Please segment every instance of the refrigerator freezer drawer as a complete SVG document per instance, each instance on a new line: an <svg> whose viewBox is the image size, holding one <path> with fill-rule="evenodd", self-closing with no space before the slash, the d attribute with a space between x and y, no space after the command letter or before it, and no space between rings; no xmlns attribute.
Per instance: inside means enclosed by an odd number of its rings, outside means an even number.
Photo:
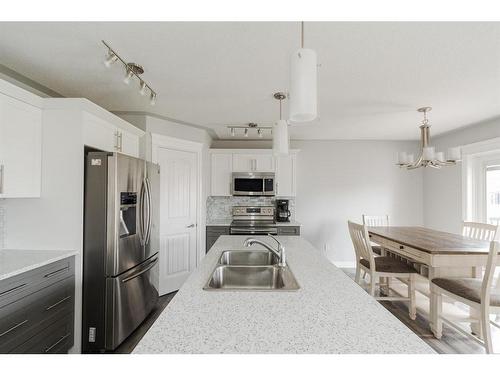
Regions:
<svg viewBox="0 0 500 375"><path fill-rule="evenodd" d="M158 297L159 264L157 255L155 255L139 265L116 277L108 278L106 282L107 298L106 321L106 350L113 350L138 327L149 314L156 305Z"/></svg>

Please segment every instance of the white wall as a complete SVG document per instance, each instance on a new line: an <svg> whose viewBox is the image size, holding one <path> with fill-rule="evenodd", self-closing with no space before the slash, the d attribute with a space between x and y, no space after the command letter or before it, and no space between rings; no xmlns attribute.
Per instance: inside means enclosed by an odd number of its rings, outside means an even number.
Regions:
<svg viewBox="0 0 500 375"><path fill-rule="evenodd" d="M298 156L296 214L297 220L303 223L302 234L317 248L325 252L328 258L337 264L342 265L354 261L354 254L347 227L347 220L361 222L361 214L389 214L394 225L423 225L423 175L421 170L409 171L399 169L395 164L398 151L416 149L416 142L372 141L298 141L291 143L293 147L301 150Z"/></svg>
<svg viewBox="0 0 500 375"><path fill-rule="evenodd" d="M462 209L462 174L461 165L451 167L446 167L439 170L427 169L424 172L424 222L425 226L436 229L450 232L459 233L461 229L461 224L463 216ZM440 136L431 138L432 145L444 152L449 147L465 145L493 138L500 137L500 118L496 118L476 124L444 134Z"/></svg>

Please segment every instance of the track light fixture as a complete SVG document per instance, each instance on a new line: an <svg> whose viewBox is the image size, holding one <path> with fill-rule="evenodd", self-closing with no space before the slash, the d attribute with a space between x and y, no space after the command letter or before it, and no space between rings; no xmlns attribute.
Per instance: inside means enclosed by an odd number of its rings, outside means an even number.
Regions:
<svg viewBox="0 0 500 375"><path fill-rule="evenodd" d="M143 80L140 75L144 73L144 68L136 63L128 63L123 59L103 40L101 41L106 47L108 49L108 53L104 61L104 65L109 68L112 64L118 61L122 64L125 71L125 76L123 80L125 84L129 85L131 81L134 76L138 79L140 87L139 92L141 96L144 96L149 89L150 95L150 104L155 105L157 97L157 93L152 89L150 85Z"/></svg>
<svg viewBox="0 0 500 375"><path fill-rule="evenodd" d="M268 130L272 133L272 128L267 126L260 126L256 123L252 122L249 123L244 125L240 125L228 126L226 127L231 130L230 131L231 136L234 137L236 136L236 131L239 129L243 129L243 136L248 138L251 133L250 131L256 130L259 138L263 138L264 133L267 129Z"/></svg>

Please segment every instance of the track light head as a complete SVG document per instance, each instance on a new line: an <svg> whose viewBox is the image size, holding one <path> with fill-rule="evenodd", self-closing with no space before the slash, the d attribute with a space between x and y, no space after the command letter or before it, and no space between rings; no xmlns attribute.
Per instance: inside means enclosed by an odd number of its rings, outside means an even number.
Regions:
<svg viewBox="0 0 500 375"><path fill-rule="evenodd" d="M131 70L127 70L125 78L123 80L124 83L128 85L129 83L130 85L130 81L133 75L133 72Z"/></svg>
<svg viewBox="0 0 500 375"><path fill-rule="evenodd" d="M263 136L262 128L261 130L259 127L258 132L259 139L260 138L264 137Z"/></svg>
<svg viewBox="0 0 500 375"><path fill-rule="evenodd" d="M107 56L103 63L108 68L115 62L116 62L118 58L113 52L109 51Z"/></svg>
<svg viewBox="0 0 500 375"><path fill-rule="evenodd" d="M140 86L140 90L139 92L141 96L144 96L146 93L146 87L147 87L145 82L143 81L141 81Z"/></svg>
<svg viewBox="0 0 500 375"><path fill-rule="evenodd" d="M154 106L156 103L157 94L153 92L152 92L150 96L150 105Z"/></svg>
<svg viewBox="0 0 500 375"><path fill-rule="evenodd" d="M244 132L244 136L247 137L248 137L248 128L245 128Z"/></svg>

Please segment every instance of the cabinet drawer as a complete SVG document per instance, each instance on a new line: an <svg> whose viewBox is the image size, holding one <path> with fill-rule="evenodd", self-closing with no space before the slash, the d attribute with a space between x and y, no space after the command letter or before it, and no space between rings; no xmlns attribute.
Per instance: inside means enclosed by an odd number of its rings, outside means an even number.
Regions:
<svg viewBox="0 0 500 375"><path fill-rule="evenodd" d="M0 282L0 309L5 306L59 281L74 275L74 256L61 260L25 273L21 274Z"/></svg>
<svg viewBox="0 0 500 375"><path fill-rule="evenodd" d="M296 226L278 226L278 235L300 235L300 227Z"/></svg>
<svg viewBox="0 0 500 375"><path fill-rule="evenodd" d="M60 321L49 326L20 345L9 352L11 353L42 354L47 354L66 353L73 345L73 316L72 314L65 317Z"/></svg>
<svg viewBox="0 0 500 375"><path fill-rule="evenodd" d="M229 234L230 232L230 228L227 226L207 226L206 229L207 235L222 235Z"/></svg>
<svg viewBox="0 0 500 375"><path fill-rule="evenodd" d="M427 264L430 260L430 255L427 253L409 246L400 244L400 243L375 235L370 235L370 240L384 247L393 252L411 260L422 263Z"/></svg>
<svg viewBox="0 0 500 375"><path fill-rule="evenodd" d="M65 316L74 312L74 277L71 277L47 287L0 309L0 353L4 353L8 352L10 348L16 347L46 327L58 321Z"/></svg>

